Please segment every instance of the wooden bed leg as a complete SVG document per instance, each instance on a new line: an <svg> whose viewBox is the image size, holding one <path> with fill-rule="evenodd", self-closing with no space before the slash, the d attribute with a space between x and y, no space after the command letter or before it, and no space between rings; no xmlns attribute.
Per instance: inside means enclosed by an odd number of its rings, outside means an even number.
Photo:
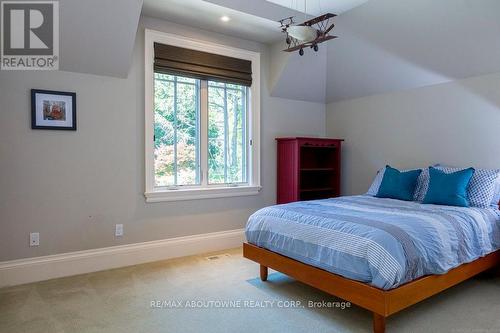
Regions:
<svg viewBox="0 0 500 333"><path fill-rule="evenodd" d="M268 267L261 265L260 266L260 279L263 281L267 281L268 275Z"/></svg>
<svg viewBox="0 0 500 333"><path fill-rule="evenodd" d="M376 333L385 333L386 321L386 317L374 312L373 315L373 332Z"/></svg>

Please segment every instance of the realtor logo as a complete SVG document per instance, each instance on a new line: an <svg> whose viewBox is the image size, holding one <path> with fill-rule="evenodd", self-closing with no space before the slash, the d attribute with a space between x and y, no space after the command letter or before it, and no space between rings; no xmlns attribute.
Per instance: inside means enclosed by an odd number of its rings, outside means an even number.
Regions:
<svg viewBox="0 0 500 333"><path fill-rule="evenodd" d="M0 68L3 70L57 70L59 66L59 5L58 1L1 1L1 64Z"/></svg>

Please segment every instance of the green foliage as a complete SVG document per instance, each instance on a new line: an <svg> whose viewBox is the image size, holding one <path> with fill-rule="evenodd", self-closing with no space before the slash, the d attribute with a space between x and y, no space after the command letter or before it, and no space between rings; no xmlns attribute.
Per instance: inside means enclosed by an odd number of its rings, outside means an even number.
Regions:
<svg viewBox="0 0 500 333"><path fill-rule="evenodd" d="M200 118L199 111L199 89L201 83L197 80L156 73L155 78L154 100L155 116L154 126L155 142L154 141L156 186L183 185L196 184L199 179L198 173L199 127ZM239 86L221 83L209 82L208 95L208 143L209 183L218 183L242 182L246 181L245 163L246 155L245 138L246 88Z"/></svg>

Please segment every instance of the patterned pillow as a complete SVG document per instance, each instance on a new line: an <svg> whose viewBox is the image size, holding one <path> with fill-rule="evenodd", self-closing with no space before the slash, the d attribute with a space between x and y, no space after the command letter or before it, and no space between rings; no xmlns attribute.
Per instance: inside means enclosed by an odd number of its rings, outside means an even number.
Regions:
<svg viewBox="0 0 500 333"><path fill-rule="evenodd" d="M414 201L422 202L427 192L430 180L430 177L429 168L424 168L421 173L417 181L417 185L414 196Z"/></svg>
<svg viewBox="0 0 500 333"><path fill-rule="evenodd" d="M499 201L500 203L500 174L495 183L495 188L493 198L491 204L491 206L495 207L496 209L498 206Z"/></svg>
<svg viewBox="0 0 500 333"><path fill-rule="evenodd" d="M429 176L429 172L428 168L423 169L418 178L416 187L414 195L414 200L416 201L422 201L426 193L430 177ZM384 167L378 170L377 174L370 187L366 194L370 196L376 196L379 190L380 186L382 182L386 167ZM421 192L424 186L425 183L427 186L423 195ZM411 171L416 169L406 169L400 171L404 172ZM417 198L422 198L419 200Z"/></svg>
<svg viewBox="0 0 500 333"><path fill-rule="evenodd" d="M496 181L500 175L500 169L476 169L472 177L467 190L469 202L471 207L479 207L483 208L490 207L493 199ZM464 168L457 168L438 165L436 168L446 173L451 173L466 169ZM421 198L423 198L427 192L429 184L428 178L422 185L419 195L423 194ZM421 201L420 197L416 200Z"/></svg>

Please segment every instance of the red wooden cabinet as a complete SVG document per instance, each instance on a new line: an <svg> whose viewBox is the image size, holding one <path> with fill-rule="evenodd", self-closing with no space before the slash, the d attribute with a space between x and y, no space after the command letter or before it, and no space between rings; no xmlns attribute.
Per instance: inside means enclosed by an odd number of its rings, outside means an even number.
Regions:
<svg viewBox="0 0 500 333"><path fill-rule="evenodd" d="M320 199L339 196L340 192L341 150L342 139L311 138L305 137L289 137L287 138L276 138L277 142L277 203L280 204L296 201Z"/></svg>

